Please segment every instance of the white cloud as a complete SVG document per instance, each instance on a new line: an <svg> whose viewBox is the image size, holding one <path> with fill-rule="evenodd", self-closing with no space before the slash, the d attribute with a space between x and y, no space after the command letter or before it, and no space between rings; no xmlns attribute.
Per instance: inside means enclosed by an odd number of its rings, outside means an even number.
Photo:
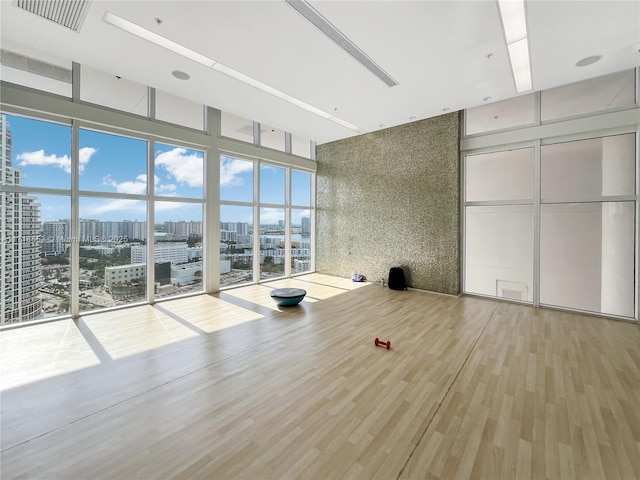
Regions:
<svg viewBox="0 0 640 480"><path fill-rule="evenodd" d="M253 162L229 158L225 158L221 163L220 182L221 187L236 186L244 184L243 178L239 175L245 173L253 171Z"/></svg>
<svg viewBox="0 0 640 480"><path fill-rule="evenodd" d="M97 149L92 147L84 147L79 149L79 170L81 173L84 169L84 166L89 162L91 158L97 151Z"/></svg>
<svg viewBox="0 0 640 480"><path fill-rule="evenodd" d="M278 225L279 221L284 220L284 213L283 209L269 207L265 207L260 209L260 225Z"/></svg>
<svg viewBox="0 0 640 480"><path fill-rule="evenodd" d="M20 166L28 166L32 165L37 166L54 166L62 169L67 173L71 173L71 158L67 155L59 156L55 154L46 155L43 149L31 152L24 152L16 156ZM84 147L79 150L79 171L82 172L85 166L90 160L93 155L97 152L97 149L90 147Z"/></svg>
<svg viewBox="0 0 640 480"><path fill-rule="evenodd" d="M123 216L131 217L131 214L146 215L146 202L136 200L117 199L113 200L109 200L99 203L94 204L86 208L81 211L81 218L89 218L101 215L102 214L112 212L122 212Z"/></svg>
<svg viewBox="0 0 640 480"><path fill-rule="evenodd" d="M155 160L157 166L162 166L169 174L170 178L174 178L179 183L188 185L190 187L202 187L204 174L203 165L203 158L197 154L187 154L187 149L177 147L172 150L158 154Z"/></svg>
<svg viewBox="0 0 640 480"><path fill-rule="evenodd" d="M142 174L137 176L135 181L116 182L113 178L109 175L103 178L102 183L104 185L111 186L115 188L118 193L137 194L142 194L146 193L147 185L147 174Z"/></svg>
<svg viewBox="0 0 640 480"><path fill-rule="evenodd" d="M177 188L175 184L165 184L163 185L159 185L156 189L156 193L160 194L161 193L165 194L169 192L174 192Z"/></svg>

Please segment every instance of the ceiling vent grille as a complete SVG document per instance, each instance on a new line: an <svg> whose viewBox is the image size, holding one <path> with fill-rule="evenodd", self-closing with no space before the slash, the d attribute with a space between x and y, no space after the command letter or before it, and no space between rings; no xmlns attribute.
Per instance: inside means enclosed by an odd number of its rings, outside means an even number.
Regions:
<svg viewBox="0 0 640 480"><path fill-rule="evenodd" d="M77 32L80 28L86 16L90 2L89 0L16 0L15 5L20 8L56 23Z"/></svg>
<svg viewBox="0 0 640 480"><path fill-rule="evenodd" d="M294 9L334 42L347 53L382 81L391 88L399 83L394 79L368 56L345 35L316 10L305 0L285 0L286 3Z"/></svg>
<svg viewBox="0 0 640 480"><path fill-rule="evenodd" d="M19 54L5 50L0 50L0 63L5 66L28 72L57 80L63 82L72 84L72 70L51 64Z"/></svg>

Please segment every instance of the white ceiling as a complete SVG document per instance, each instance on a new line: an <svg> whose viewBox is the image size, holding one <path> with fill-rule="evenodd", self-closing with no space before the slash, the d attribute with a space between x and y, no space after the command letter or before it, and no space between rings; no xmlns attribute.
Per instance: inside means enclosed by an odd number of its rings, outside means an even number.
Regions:
<svg viewBox="0 0 640 480"><path fill-rule="evenodd" d="M0 1L2 48L33 50L76 62L290 132L316 140L319 144L355 135L357 133L123 31L101 21L107 10L352 124L367 132L441 114L446 107L453 111L480 105L487 96L496 102L516 95L496 1L311 1L311 5L395 79L400 84L389 88L283 1L132 1L92 1L79 33L18 8L13 1ZM640 1L527 1L526 6L534 90L541 90L640 65ZM600 62L579 69L574 63L589 55L602 55ZM170 73L181 69L192 77L187 81L176 80Z"/></svg>

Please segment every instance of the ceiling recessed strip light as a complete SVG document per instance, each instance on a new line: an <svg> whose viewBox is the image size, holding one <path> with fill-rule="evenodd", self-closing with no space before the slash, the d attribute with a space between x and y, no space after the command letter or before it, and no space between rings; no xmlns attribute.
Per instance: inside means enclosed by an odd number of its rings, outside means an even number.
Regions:
<svg viewBox="0 0 640 480"><path fill-rule="evenodd" d="M506 41L508 48L511 66L517 92L520 93L533 89L532 83L531 69L527 36L526 17L524 4L524 0L497 0L502 21Z"/></svg>
<svg viewBox="0 0 640 480"><path fill-rule="evenodd" d="M241 82L274 96L314 114L357 132L362 133L361 129L330 114L248 76L185 47L124 19L110 12L106 12L103 18L103 21L134 35L167 49Z"/></svg>
<svg viewBox="0 0 640 480"><path fill-rule="evenodd" d="M526 19L524 6L524 2L521 0L499 0L499 4L506 40L508 44L512 43L527 37Z"/></svg>
<svg viewBox="0 0 640 480"><path fill-rule="evenodd" d="M305 0L283 0L290 6L317 28L330 39L378 78L391 88L399 83L394 79L367 55L347 37Z"/></svg>
<svg viewBox="0 0 640 480"><path fill-rule="evenodd" d="M124 19L112 13L107 11L103 17L103 21L127 32L146 40L203 65L209 68L213 67L217 62L194 51L146 29Z"/></svg>
<svg viewBox="0 0 640 480"><path fill-rule="evenodd" d="M511 61L512 69L517 91L522 92L527 91L532 89L532 82L531 78L529 57L528 42L527 38L523 39L508 45L509 54Z"/></svg>

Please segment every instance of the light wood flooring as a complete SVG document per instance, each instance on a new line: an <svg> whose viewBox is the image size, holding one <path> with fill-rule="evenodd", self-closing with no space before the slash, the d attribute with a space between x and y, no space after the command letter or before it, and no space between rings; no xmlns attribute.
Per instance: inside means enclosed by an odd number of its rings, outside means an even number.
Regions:
<svg viewBox="0 0 640 480"><path fill-rule="evenodd" d="M315 274L118 311L0 332L1 415L0 476L3 480L30 478L92 479L104 478L135 479L201 478L220 479L640 479L640 331L636 324L468 297L459 298L418 291L395 292L376 284L354 283L347 279ZM296 287L309 291L300 306L278 309L269 296L271 288ZM392 350L373 346L375 337L391 341Z"/></svg>

